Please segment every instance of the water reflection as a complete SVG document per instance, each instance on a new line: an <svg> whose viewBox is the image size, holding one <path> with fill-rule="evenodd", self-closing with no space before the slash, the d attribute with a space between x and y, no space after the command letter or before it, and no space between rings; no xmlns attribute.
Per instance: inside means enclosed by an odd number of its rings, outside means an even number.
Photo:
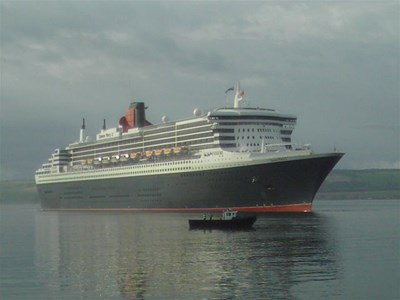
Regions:
<svg viewBox="0 0 400 300"><path fill-rule="evenodd" d="M76 297L117 299L226 298L258 298L291 299L312 287L316 282L336 280L339 276L335 237L330 219L325 216L316 214L298 215L299 214L269 215L259 217L253 231L189 231L187 221L190 215L170 214L75 213L45 212L37 215L36 220L35 260L54 295L62 294L66 297Z"/></svg>
<svg viewBox="0 0 400 300"><path fill-rule="evenodd" d="M242 298L248 297L257 298L263 297L277 299L277 298L290 299L299 295L301 289L305 290L315 282L335 280L339 276L335 243L328 220L321 216L315 214L306 216L292 215L267 216L258 220L256 232L241 234L226 234L222 237L221 244L214 247L203 249L205 256L213 255L213 262L216 262L214 271L220 276L217 291L223 298L231 296Z"/></svg>

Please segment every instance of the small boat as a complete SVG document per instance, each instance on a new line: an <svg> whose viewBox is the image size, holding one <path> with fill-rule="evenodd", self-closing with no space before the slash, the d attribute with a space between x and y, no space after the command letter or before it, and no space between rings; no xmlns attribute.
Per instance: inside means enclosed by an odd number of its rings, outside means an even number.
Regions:
<svg viewBox="0 0 400 300"><path fill-rule="evenodd" d="M237 215L237 211L226 210L222 212L222 217L219 219L213 219L211 215L208 219L204 214L203 219L189 219L189 225L190 229L251 229L256 220L256 216L245 217L241 217Z"/></svg>

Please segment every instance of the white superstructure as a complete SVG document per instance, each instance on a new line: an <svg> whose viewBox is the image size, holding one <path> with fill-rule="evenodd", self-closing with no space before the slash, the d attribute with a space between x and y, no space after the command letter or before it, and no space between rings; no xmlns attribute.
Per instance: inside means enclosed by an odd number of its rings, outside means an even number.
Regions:
<svg viewBox="0 0 400 300"><path fill-rule="evenodd" d="M161 174L165 173L215 169L247 165L251 165L253 161L282 159L311 154L309 147L295 148L290 138L296 123L296 115L282 114L270 109L243 107L243 93L238 85L234 100L234 107L217 109L201 114L200 110L196 109L192 118L184 120L140 127L126 128L122 126L106 129L104 123L102 131L96 135L96 139L92 141L84 136L85 125L84 120L80 133L79 142L70 144L64 149L56 149L49 160L36 173L36 184L45 183L90 180L119 177Z"/></svg>

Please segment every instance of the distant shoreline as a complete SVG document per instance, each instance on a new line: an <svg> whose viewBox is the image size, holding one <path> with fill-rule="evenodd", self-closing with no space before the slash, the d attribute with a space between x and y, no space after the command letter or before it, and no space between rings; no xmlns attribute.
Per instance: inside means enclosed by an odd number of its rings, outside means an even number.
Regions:
<svg viewBox="0 0 400 300"><path fill-rule="evenodd" d="M330 192L318 193L314 201L335 200L400 200L400 190L394 190L392 191L376 191L354 192Z"/></svg>
<svg viewBox="0 0 400 300"><path fill-rule="evenodd" d="M343 199L341 200L354 199L400 199L400 169L370 169L366 170L334 170L328 177L321 187L316 197L316 200L322 200L327 199L334 200Z"/></svg>
<svg viewBox="0 0 400 300"><path fill-rule="evenodd" d="M364 200L373 199L400 199L400 169L370 169L368 170L333 170L321 187L316 197L316 200L355 200L360 199ZM0 203L21 202L35 203L39 201L34 180L0 180Z"/></svg>

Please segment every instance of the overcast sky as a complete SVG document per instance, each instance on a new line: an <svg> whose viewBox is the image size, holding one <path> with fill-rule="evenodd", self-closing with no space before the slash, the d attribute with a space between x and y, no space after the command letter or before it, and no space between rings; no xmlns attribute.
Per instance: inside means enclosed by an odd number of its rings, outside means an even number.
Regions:
<svg viewBox="0 0 400 300"><path fill-rule="evenodd" d="M103 117L107 119L108 127L115 127L131 101L144 101L148 107L147 118L153 123L159 123L164 114L171 120L189 117L195 107L205 110L226 105L225 90L240 80L248 100L255 106L273 108L283 113L298 115L298 123L292 140L300 144L310 143L316 151L331 151L334 147L347 153L337 168L400 168L399 140L400 134L400 90L399 1L7 1L1 0L1 38L0 179L33 178L35 169L48 159L54 149L78 140L82 117L86 117L87 133L93 137L101 129Z"/></svg>

